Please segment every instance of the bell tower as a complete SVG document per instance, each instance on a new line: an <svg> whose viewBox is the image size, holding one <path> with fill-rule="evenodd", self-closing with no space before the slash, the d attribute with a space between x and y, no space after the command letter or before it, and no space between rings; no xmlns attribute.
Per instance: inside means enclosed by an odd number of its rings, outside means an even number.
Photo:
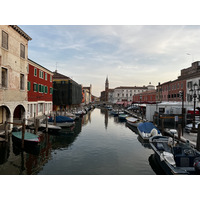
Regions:
<svg viewBox="0 0 200 200"><path fill-rule="evenodd" d="M105 84L105 101L108 102L108 93L109 87L108 76L107 76Z"/></svg>

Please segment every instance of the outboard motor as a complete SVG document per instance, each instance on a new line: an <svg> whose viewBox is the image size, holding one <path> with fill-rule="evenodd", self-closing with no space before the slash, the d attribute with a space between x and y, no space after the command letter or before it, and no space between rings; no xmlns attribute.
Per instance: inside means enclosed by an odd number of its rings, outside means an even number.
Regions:
<svg viewBox="0 0 200 200"><path fill-rule="evenodd" d="M200 157L198 157L194 159L194 167L196 171L196 173L197 171L199 175L200 173Z"/></svg>

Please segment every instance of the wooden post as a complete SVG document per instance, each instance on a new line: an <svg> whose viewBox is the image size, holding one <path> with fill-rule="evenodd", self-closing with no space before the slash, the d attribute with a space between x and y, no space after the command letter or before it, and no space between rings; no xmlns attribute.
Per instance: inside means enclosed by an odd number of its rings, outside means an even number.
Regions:
<svg viewBox="0 0 200 200"><path fill-rule="evenodd" d="M164 135L164 118L161 119L162 127L162 132Z"/></svg>
<svg viewBox="0 0 200 200"><path fill-rule="evenodd" d="M36 119L35 127L35 131L34 134L37 134L39 125L39 119Z"/></svg>
<svg viewBox="0 0 200 200"><path fill-rule="evenodd" d="M199 123L198 128L197 139L196 144L196 148L199 152L200 150L200 125Z"/></svg>
<svg viewBox="0 0 200 200"><path fill-rule="evenodd" d="M34 124L36 124L36 113L34 111Z"/></svg>
<svg viewBox="0 0 200 200"><path fill-rule="evenodd" d="M155 115L153 115L153 123L155 126Z"/></svg>
<svg viewBox="0 0 200 200"><path fill-rule="evenodd" d="M23 149L24 147L24 143L25 129L25 119L23 119L22 126L22 144L21 148Z"/></svg>
<svg viewBox="0 0 200 200"><path fill-rule="evenodd" d="M54 114L54 125L56 125L56 114Z"/></svg>
<svg viewBox="0 0 200 200"><path fill-rule="evenodd" d="M178 124L178 138L180 141L182 133L182 128L181 124Z"/></svg>
<svg viewBox="0 0 200 200"><path fill-rule="evenodd" d="M8 124L6 120L5 122L5 139L7 143L8 141Z"/></svg>
<svg viewBox="0 0 200 200"><path fill-rule="evenodd" d="M46 132L48 132L48 116L46 114Z"/></svg>

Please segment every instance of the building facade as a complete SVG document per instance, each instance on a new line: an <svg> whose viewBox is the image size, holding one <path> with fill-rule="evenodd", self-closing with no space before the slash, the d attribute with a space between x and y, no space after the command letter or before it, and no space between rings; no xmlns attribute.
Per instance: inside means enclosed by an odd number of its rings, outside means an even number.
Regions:
<svg viewBox="0 0 200 200"><path fill-rule="evenodd" d="M148 92L148 90L144 92L137 94L136 93L133 97L133 103L142 104L155 104L156 102L156 93L157 93L155 89L153 90L149 90Z"/></svg>
<svg viewBox="0 0 200 200"><path fill-rule="evenodd" d="M83 89L83 93L84 101L81 102L85 105L86 105L92 102L92 85L89 86L91 87L83 87L82 91Z"/></svg>
<svg viewBox="0 0 200 200"><path fill-rule="evenodd" d="M27 82L28 50L28 42L32 38L26 34L22 29L15 25L0 25L0 122L1 126L5 121L13 122L14 121L21 120L26 117L27 113Z"/></svg>
<svg viewBox="0 0 200 200"><path fill-rule="evenodd" d="M28 80L27 84L28 98L28 117L39 116L45 114L49 114L51 110L52 112L53 102L53 73L49 70L33 61L29 59L28 60Z"/></svg>
<svg viewBox="0 0 200 200"><path fill-rule="evenodd" d="M70 78L64 75L57 72L57 69L54 73L53 71L53 110L64 110L78 106L82 103L82 86Z"/></svg>
<svg viewBox="0 0 200 200"><path fill-rule="evenodd" d="M136 86L132 87L128 86L122 86L115 88L113 94L113 102L111 103L124 102L132 102L133 100L133 96L136 94L141 93L148 90L149 89L145 86L141 87Z"/></svg>

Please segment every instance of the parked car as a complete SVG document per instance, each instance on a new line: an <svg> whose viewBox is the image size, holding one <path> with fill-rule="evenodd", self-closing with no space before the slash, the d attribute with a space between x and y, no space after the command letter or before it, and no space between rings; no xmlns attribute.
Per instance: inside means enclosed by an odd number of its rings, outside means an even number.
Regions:
<svg viewBox="0 0 200 200"><path fill-rule="evenodd" d="M189 123L191 124L187 124L185 127L185 131L188 133L191 132L192 126L193 128L193 123ZM195 123L195 128L198 129L198 124L200 124L199 120L198 122L197 120Z"/></svg>

